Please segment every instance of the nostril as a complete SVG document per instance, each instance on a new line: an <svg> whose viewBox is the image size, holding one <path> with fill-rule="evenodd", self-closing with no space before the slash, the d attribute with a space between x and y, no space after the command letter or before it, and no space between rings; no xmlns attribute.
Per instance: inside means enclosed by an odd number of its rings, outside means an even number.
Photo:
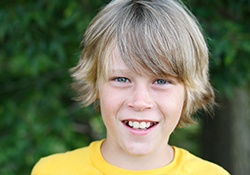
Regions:
<svg viewBox="0 0 250 175"><path fill-rule="evenodd" d="M142 111L144 110L153 108L153 103L149 101L142 100L138 101L140 100L135 100L128 104L129 107L135 109L137 111Z"/></svg>
<svg viewBox="0 0 250 175"><path fill-rule="evenodd" d="M134 87L133 92L130 97L129 100L128 106L131 108L135 109L137 111L142 111L146 109L151 109L154 105L152 95L150 92L149 86L148 88L147 85L142 84L138 84Z"/></svg>

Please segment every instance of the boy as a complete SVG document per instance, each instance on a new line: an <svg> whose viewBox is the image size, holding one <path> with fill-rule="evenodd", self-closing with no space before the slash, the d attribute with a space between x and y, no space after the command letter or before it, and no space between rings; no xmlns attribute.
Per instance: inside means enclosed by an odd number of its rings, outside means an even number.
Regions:
<svg viewBox="0 0 250 175"><path fill-rule="evenodd" d="M96 101L100 103L101 114L107 130L106 140L92 142L88 147L61 154L56 154L40 160L33 170L32 175L109 175L154 175L159 174L174 175L229 175L224 169L214 164L201 159L182 149L169 145L168 141L171 134L176 127L192 123L191 115L199 109L210 110L214 102L214 93L208 79L208 52L206 44L195 19L189 11L181 3L174 0L114 0L107 5L93 20L86 31L83 42L84 46L78 65L72 69L72 75L75 81L74 86L79 94L79 100L86 106Z"/></svg>

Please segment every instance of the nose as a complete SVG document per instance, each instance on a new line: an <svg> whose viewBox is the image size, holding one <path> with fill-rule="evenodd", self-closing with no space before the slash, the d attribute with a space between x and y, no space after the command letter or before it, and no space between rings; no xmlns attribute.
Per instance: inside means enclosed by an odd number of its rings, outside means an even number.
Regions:
<svg viewBox="0 0 250 175"><path fill-rule="evenodd" d="M128 106L133 109L137 111L142 111L150 109L152 109L154 105L153 99L149 89L146 88L148 87L143 87L139 86L141 87L136 87L133 91L133 92L130 98L129 99Z"/></svg>

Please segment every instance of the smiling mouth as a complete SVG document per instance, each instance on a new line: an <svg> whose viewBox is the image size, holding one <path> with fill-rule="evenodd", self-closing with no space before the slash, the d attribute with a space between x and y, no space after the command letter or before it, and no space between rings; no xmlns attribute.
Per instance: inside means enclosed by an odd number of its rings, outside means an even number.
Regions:
<svg viewBox="0 0 250 175"><path fill-rule="evenodd" d="M125 121L122 121L125 125L131 128L139 130L146 130L151 128L158 124L160 122L141 121L143 122L135 121L123 120Z"/></svg>

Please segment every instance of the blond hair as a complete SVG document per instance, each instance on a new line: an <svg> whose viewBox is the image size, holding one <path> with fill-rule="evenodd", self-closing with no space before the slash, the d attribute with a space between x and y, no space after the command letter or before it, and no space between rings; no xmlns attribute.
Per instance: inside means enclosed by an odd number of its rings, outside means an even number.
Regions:
<svg viewBox="0 0 250 175"><path fill-rule="evenodd" d="M97 14L88 27L85 33L83 41L84 47L82 51L78 65L71 70L74 81L73 86L79 94L78 100L85 106L92 104L98 98L98 81L100 77L104 77L108 74L114 49L117 47L125 64L135 71L141 70L137 68L146 69L157 75L170 75L178 78L184 85L186 89L186 98L181 117L178 127L193 122L191 115L201 109L210 109L214 102L214 93L209 81L208 72L208 49L198 23L195 18L191 13L181 2L173 0L113 0Z"/></svg>

